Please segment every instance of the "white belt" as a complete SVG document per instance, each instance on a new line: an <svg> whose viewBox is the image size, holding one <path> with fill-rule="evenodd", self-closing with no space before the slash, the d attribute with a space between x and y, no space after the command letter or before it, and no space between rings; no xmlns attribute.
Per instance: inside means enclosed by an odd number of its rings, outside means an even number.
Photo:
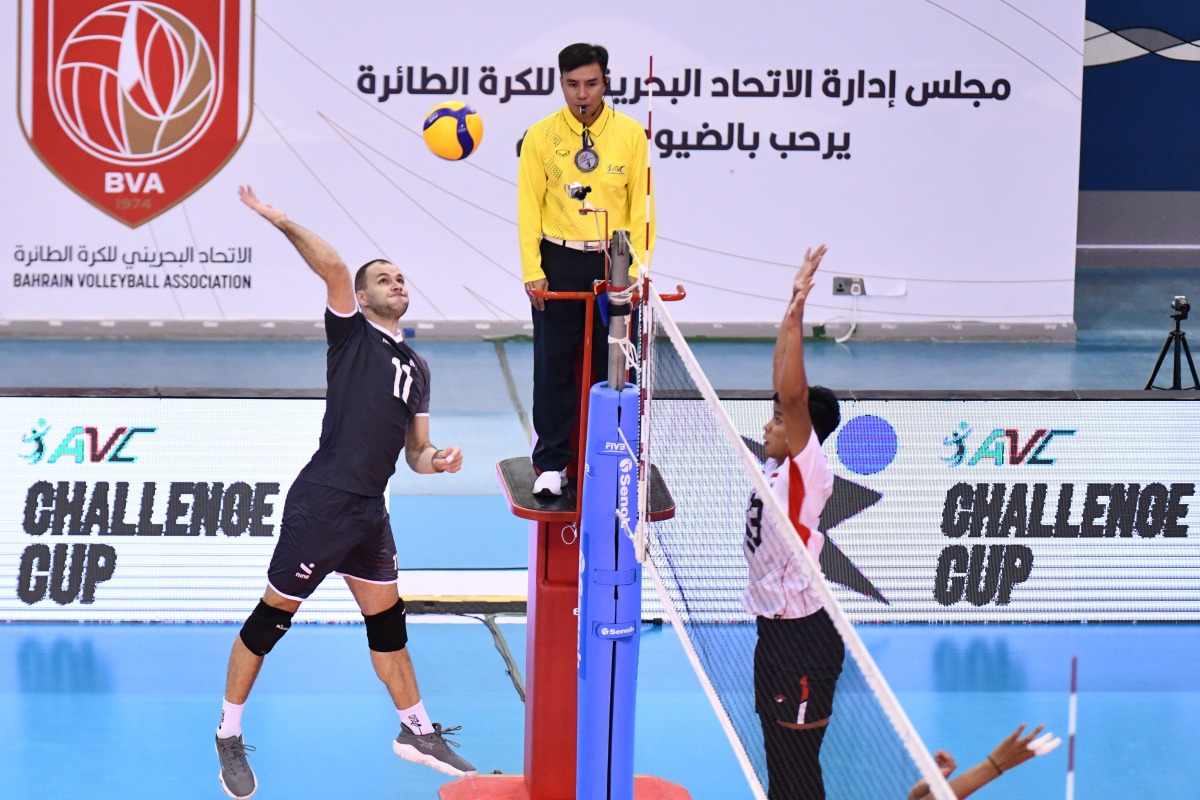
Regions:
<svg viewBox="0 0 1200 800"><path fill-rule="evenodd" d="M552 244L584 252L598 252L605 249L605 242L601 241L587 241L565 240L543 235L543 239Z"/></svg>

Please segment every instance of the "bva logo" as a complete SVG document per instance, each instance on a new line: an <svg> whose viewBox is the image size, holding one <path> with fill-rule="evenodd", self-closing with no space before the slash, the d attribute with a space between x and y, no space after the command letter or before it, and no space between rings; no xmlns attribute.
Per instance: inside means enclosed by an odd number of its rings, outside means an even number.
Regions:
<svg viewBox="0 0 1200 800"><path fill-rule="evenodd" d="M69 456L77 463L84 463L85 459L91 463L135 463L138 456L126 453L125 449L135 435L154 433L158 429L154 427L134 427L118 426L102 443L99 429L94 426L73 426L46 460L46 464L53 464L60 458ZM30 464L37 464L45 458L48 439L52 426L40 418L30 432L22 436L22 441L33 449L21 456Z"/></svg>
<svg viewBox="0 0 1200 800"><path fill-rule="evenodd" d="M203 4L186 0L74 0L21 4L19 48L19 118L29 144L54 175L95 207L132 228L142 225L184 200L211 179L239 147L249 127L251 68L248 43L253 39L254 0L209 0Z"/></svg>
<svg viewBox="0 0 1200 800"><path fill-rule="evenodd" d="M967 439L973 431L966 421L962 421L956 429L943 439L943 444L952 450L951 455L942 458L952 469L966 462L966 466L973 466L986 459L996 466L1026 464L1032 466L1048 466L1055 463L1055 459L1046 456L1047 447L1055 436L1074 436L1077 429L1036 429L1024 443L1017 428L994 428L968 460L966 456L968 450Z"/></svg>

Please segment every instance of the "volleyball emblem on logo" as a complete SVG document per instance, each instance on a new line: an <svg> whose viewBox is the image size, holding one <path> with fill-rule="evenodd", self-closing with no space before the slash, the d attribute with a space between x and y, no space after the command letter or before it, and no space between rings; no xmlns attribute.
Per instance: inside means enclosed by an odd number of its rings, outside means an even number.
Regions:
<svg viewBox="0 0 1200 800"><path fill-rule="evenodd" d="M481 118L471 106L459 101L450 101L436 106L430 112L424 121L423 134L426 145L435 155L448 160L462 160L471 155L481 144L483 133L483 126Z"/></svg>
<svg viewBox="0 0 1200 800"><path fill-rule="evenodd" d="M70 33L58 54L51 93L54 111L66 133L83 149L110 163L141 165L154 163L180 153L196 141L211 123L217 104L217 69L208 43L191 22L165 6L148 2L122 2L109 5L89 15Z"/></svg>

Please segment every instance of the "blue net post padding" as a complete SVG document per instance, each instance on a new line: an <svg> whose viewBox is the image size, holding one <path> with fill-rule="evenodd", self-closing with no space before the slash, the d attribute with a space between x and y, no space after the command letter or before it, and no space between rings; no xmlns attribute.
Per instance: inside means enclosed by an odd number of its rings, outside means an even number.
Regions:
<svg viewBox="0 0 1200 800"><path fill-rule="evenodd" d="M628 530L634 527L637 511L637 462L627 443L637 442L638 394L635 386L619 393L601 382L592 388L589 409L586 468L582 483L578 665L577 799L633 800L633 742L641 611L641 571Z"/></svg>

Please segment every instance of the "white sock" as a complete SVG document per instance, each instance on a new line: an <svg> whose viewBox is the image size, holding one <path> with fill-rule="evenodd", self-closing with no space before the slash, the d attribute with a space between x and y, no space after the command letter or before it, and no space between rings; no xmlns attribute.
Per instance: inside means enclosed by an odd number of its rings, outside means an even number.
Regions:
<svg viewBox="0 0 1200 800"><path fill-rule="evenodd" d="M397 709L402 722L410 731L419 736L434 732L433 726L425 709L423 702L419 700L412 708Z"/></svg>
<svg viewBox="0 0 1200 800"><path fill-rule="evenodd" d="M241 720L244 704L235 704L223 699L221 718L217 731L218 738L227 738L242 735Z"/></svg>

